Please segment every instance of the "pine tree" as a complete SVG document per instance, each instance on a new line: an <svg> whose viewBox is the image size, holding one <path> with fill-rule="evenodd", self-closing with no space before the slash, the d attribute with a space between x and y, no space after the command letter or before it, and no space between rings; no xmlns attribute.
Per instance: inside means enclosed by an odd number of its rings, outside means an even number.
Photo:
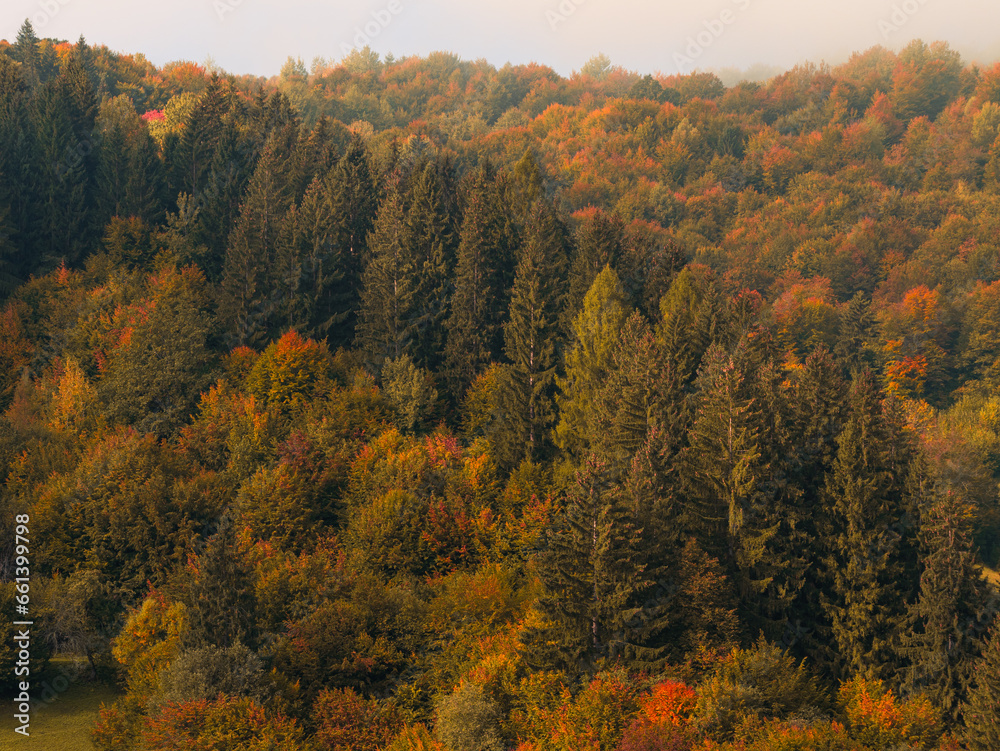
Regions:
<svg viewBox="0 0 1000 751"><path fill-rule="evenodd" d="M40 84L40 57L38 49L38 38L29 19L25 19L18 32L15 43L10 51L12 58L21 64L23 71L22 75L24 81L31 89Z"/></svg>
<svg viewBox="0 0 1000 751"><path fill-rule="evenodd" d="M396 360L411 353L415 327L413 321L415 264L408 241L402 199L397 190L392 190L383 202L368 242L370 258L362 280L362 289L356 345L364 350L375 372L380 372L385 360Z"/></svg>
<svg viewBox="0 0 1000 751"><path fill-rule="evenodd" d="M874 343L876 336L876 321L870 307L870 300L861 292L857 292L842 311L837 342L833 352L851 373L857 373L865 369L875 367L878 363L878 353Z"/></svg>
<svg viewBox="0 0 1000 751"><path fill-rule="evenodd" d="M706 353L697 382L698 394L694 418L683 459L687 484L688 526L706 552L723 562L744 601L756 601L772 582L775 561L767 556L778 525L772 497L763 486L772 469L767 444L766 407L754 385L754 379L761 375L745 339L739 342L732 353L715 344Z"/></svg>
<svg viewBox="0 0 1000 751"><path fill-rule="evenodd" d="M564 229L551 206L540 201L534 208L526 233L526 237L513 288L509 319L504 328L506 346L505 352L512 365L507 371L508 377L501 399L509 422L508 439L500 449L500 454L512 465L523 459L537 461L546 445L553 414L553 388L557 359L556 346L565 291L566 238Z"/></svg>
<svg viewBox="0 0 1000 751"><path fill-rule="evenodd" d="M536 203L544 194L543 177L532 150L528 149L514 167L511 174L511 183L510 188L511 200L515 215L519 218L521 225L528 225Z"/></svg>
<svg viewBox="0 0 1000 751"><path fill-rule="evenodd" d="M965 728L964 739L970 751L994 751L1000 747L1000 621L995 620L989 636L984 645L981 656L974 665L972 673L972 683L963 710L963 716Z"/></svg>
<svg viewBox="0 0 1000 751"><path fill-rule="evenodd" d="M344 316L341 323L329 331L328 338L332 347L348 344L354 338L361 286L361 278L368 261L367 239L372 229L378 206L375 183L371 173L365 148L359 137L355 137L344 156L326 178L330 210L336 219L333 235L337 272L343 275L335 300L331 302L337 314Z"/></svg>
<svg viewBox="0 0 1000 751"><path fill-rule="evenodd" d="M415 362L422 367L435 370L442 365L446 341L446 323L450 310L451 276L454 268L458 239L455 212L449 205L447 192L450 168L447 164L428 163L418 174L411 189L406 220L410 242L414 253L416 278L414 295L416 332L413 348Z"/></svg>
<svg viewBox="0 0 1000 751"><path fill-rule="evenodd" d="M286 179L278 171L281 160L273 141L269 141L258 163L241 208L240 217L230 236L223 272L221 311L231 338L236 345L259 342L267 332L271 322L271 282L273 274L280 228L291 203Z"/></svg>
<svg viewBox="0 0 1000 751"><path fill-rule="evenodd" d="M190 196L200 196L207 186L206 182L223 128L223 118L233 105L233 90L217 74L213 74L205 90L192 110L185 123L180 140L171 156L170 163L173 169L171 188L175 194L183 192Z"/></svg>
<svg viewBox="0 0 1000 751"><path fill-rule="evenodd" d="M647 586L638 556L640 530L633 525L620 490L611 483L600 460L591 456L579 472L559 522L548 536L547 547L538 560L538 571L548 594L540 599L538 607L549 626L528 634L526 639L531 659L538 664L560 667L575 672L593 672L598 659L623 655L628 649L628 625L640 610L635 604L635 595Z"/></svg>
<svg viewBox="0 0 1000 751"><path fill-rule="evenodd" d="M575 241L575 249L570 268L567 314L570 320L576 315L583 303L585 296L602 270L609 266L617 271L617 266L623 251L624 235L624 223L617 214L610 215L598 209L584 221L577 231Z"/></svg>
<svg viewBox="0 0 1000 751"><path fill-rule="evenodd" d="M459 244L456 276L446 348L446 363L455 396L463 394L484 365L496 359L501 350L502 319L508 307L516 238L506 202L506 190L503 179L495 174L491 166L486 162L477 171L468 190Z"/></svg>
<svg viewBox="0 0 1000 751"><path fill-rule="evenodd" d="M922 692L929 697L951 723L957 723L960 718L962 698L966 696L971 681L974 662L980 655L983 639L990 624L987 616L996 606L974 554L968 522L969 510L952 491L931 499L931 504L922 514L919 534L923 559L919 598L909 606L900 652L909 662L903 682L903 690L908 693Z"/></svg>
<svg viewBox="0 0 1000 751"><path fill-rule="evenodd" d="M657 336L681 383L688 386L694 381L703 356L713 342L722 341L728 324L725 306L709 270L703 267L695 268L689 267L682 270L673 281L667 293L660 301L660 319L657 329Z"/></svg>
<svg viewBox="0 0 1000 751"><path fill-rule="evenodd" d="M50 266L63 261L71 265L81 262L97 241L97 234L92 207L92 182L95 170L94 135L96 100L85 73L74 55L68 62L58 78L43 85L35 103L35 126L38 139L40 160L43 166L38 178L38 226L36 235L41 253Z"/></svg>
<svg viewBox="0 0 1000 751"><path fill-rule="evenodd" d="M618 344L620 332L629 315L617 275L610 267L606 267L595 279L584 300L583 308L572 322L575 343L566 358L565 377L557 379L559 416L555 434L555 442L569 460L580 460L590 452L597 429L592 408L596 395L604 385L613 366L613 354Z"/></svg>
<svg viewBox="0 0 1000 751"><path fill-rule="evenodd" d="M821 531L829 546L823 568L828 581L822 601L830 622L834 653L830 656L835 670L842 676L860 675L881 678L890 676L896 668L893 646L903 621L905 602L915 594L903 561L904 549L915 538L917 522L904 488L909 466L905 451L893 445L906 441L893 427L881 391L869 370L857 378L851 393L848 419L838 441L838 450L824 494L830 510L830 527Z"/></svg>

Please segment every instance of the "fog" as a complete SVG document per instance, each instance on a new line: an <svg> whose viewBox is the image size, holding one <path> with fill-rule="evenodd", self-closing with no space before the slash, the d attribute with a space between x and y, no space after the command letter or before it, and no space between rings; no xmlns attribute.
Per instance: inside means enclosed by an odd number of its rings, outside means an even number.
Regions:
<svg viewBox="0 0 1000 751"><path fill-rule="evenodd" d="M990 62L1000 58L1000 5L976 0L842 0L836 3L813 0L714 0L710 2L641 2L637 0L365 0L361 2L288 0L279 4L262 0L176 0L154 3L120 0L4 0L0 9L0 36L12 41L25 17L33 20L38 36L74 40L80 36L121 52L143 52L156 65L179 59L204 61L208 56L229 72L274 76L289 56L301 58L308 67L315 57L337 60L353 47L366 44L381 54L403 56L447 49L470 61L482 58L493 64L539 62L567 76L598 52L607 54L614 64L646 74L728 69L725 78L732 79L749 68L758 76L805 61L837 63L876 44L899 50L914 38L947 41L968 61Z"/></svg>

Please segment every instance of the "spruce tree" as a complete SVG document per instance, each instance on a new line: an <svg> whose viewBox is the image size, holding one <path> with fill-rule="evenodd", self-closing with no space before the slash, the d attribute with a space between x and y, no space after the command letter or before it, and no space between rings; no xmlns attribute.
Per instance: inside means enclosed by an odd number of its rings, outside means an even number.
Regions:
<svg viewBox="0 0 1000 751"><path fill-rule="evenodd" d="M910 663L904 674L903 690L908 693L924 693L940 710L952 725L960 719L961 703L969 688L975 660L979 657L983 640L990 625L988 614L995 610L997 604L975 558L968 521L969 509L954 492L931 493L930 504L922 513L919 535L922 559L919 597L909 607L900 652Z"/></svg>
<svg viewBox="0 0 1000 751"><path fill-rule="evenodd" d="M638 554L641 530L634 526L620 489L611 484L602 461L591 455L578 473L559 521L547 537L547 547L538 560L539 575L547 590L537 605L549 626L526 634L529 658L537 664L566 669L573 673L593 673L600 658L612 658L628 653L629 624L640 610L635 604L636 594L647 587Z"/></svg>
<svg viewBox="0 0 1000 751"><path fill-rule="evenodd" d="M502 348L502 325L504 314L508 308L516 238L506 202L506 189L503 179L496 174L489 163L484 163L477 171L467 192L459 248L446 351L446 364L455 397L461 395L484 366L497 358Z"/></svg>
<svg viewBox="0 0 1000 751"><path fill-rule="evenodd" d="M508 321L504 328L506 355L513 365L505 371L508 377L501 398L508 420L507 445L500 448L500 454L512 465L524 459L537 461L547 445L553 413L553 389L557 359L556 346L565 291L566 238L564 229L552 207L539 201L532 213L514 283Z"/></svg>
<svg viewBox="0 0 1000 751"><path fill-rule="evenodd" d="M259 342L268 332L272 314L271 287L280 228L291 203L285 177L277 172L281 161L274 142L269 141L253 175L241 208L240 217L230 236L223 271L221 309L232 342L240 345Z"/></svg>
<svg viewBox="0 0 1000 751"><path fill-rule="evenodd" d="M397 360L404 355L410 355L415 329L413 321L415 265L408 239L401 196L393 189L382 203L368 242L370 258L363 276L356 345L364 350L374 372L380 372L385 360Z"/></svg>
<svg viewBox="0 0 1000 751"><path fill-rule="evenodd" d="M187 612L189 628L184 637L187 646L195 648L210 646L228 648L238 643L252 648L256 646L258 631L257 604L252 569L245 560L234 523L227 513L219 522L218 531L208 539L204 552L198 557L196 574L187 596Z"/></svg>
<svg viewBox="0 0 1000 751"><path fill-rule="evenodd" d="M617 271L618 263L623 251L624 233L624 223L617 214L608 214L598 208L593 214L587 217L577 230L575 240L575 250L570 267L568 301L567 306L568 323L576 315L583 303L584 298L598 276L604 268L609 266Z"/></svg>
<svg viewBox="0 0 1000 751"><path fill-rule="evenodd" d="M338 273L344 274L335 300L331 301L342 321L329 331L328 338L332 347L348 344L354 339L362 276L368 261L367 239L372 229L378 205L375 183L369 165L365 147L359 137L355 137L343 157L325 179L329 198L329 208L336 220L333 233L333 241Z"/></svg>
<svg viewBox="0 0 1000 751"><path fill-rule="evenodd" d="M823 601L831 629L833 652L830 657L834 670L841 676L891 677L898 665L893 650L905 617L905 602L915 594L903 558L905 548L912 543L918 522L905 491L909 462L895 443L906 441L893 425L881 391L870 370L859 375L851 391L848 419L838 441L838 450L824 494L829 511L829 528L822 531L828 547L823 567L827 581Z"/></svg>
<svg viewBox="0 0 1000 751"><path fill-rule="evenodd" d="M772 582L776 563L768 554L779 524L772 497L764 486L772 467L767 442L766 409L753 380L761 375L747 343L743 338L730 353L719 345L713 345L706 354L697 382L698 393L693 420L683 458L686 485L687 525L706 552L723 562L743 601L751 607Z"/></svg>
<svg viewBox="0 0 1000 751"><path fill-rule="evenodd" d="M983 647L982 655L973 666L971 686L963 709L964 739L970 751L994 751L1000 747L1000 620L995 620L990 634Z"/></svg>
<svg viewBox="0 0 1000 751"><path fill-rule="evenodd" d="M446 324L450 309L451 281L458 242L457 221L454 209L449 205L447 181L450 168L447 164L428 163L417 174L410 191L406 223L415 261L414 322L416 328L413 348L414 360L421 367L437 370L443 362L447 331Z"/></svg>
<svg viewBox="0 0 1000 751"><path fill-rule="evenodd" d="M555 443L570 461L579 461L591 451L597 430L596 417L592 409L597 394L603 387L613 366L613 356L619 340L621 330L629 314L617 275L610 267L606 267L595 279L584 300L583 308L574 319L572 328L576 341L566 357L564 378L557 379L559 415L555 433Z"/></svg>

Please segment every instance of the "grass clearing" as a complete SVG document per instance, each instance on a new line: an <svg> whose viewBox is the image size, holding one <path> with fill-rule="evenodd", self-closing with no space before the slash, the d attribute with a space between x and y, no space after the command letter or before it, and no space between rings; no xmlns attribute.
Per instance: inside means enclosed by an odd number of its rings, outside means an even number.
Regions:
<svg viewBox="0 0 1000 751"><path fill-rule="evenodd" d="M15 725L11 712L4 712L4 721L0 725L0 751L94 751L90 738L90 730L96 720L101 703L111 704L118 696L114 688L104 683L68 680L74 673L72 660L53 660L48 675L32 685L31 694L36 698L43 696L44 683L55 689L67 685L61 692L56 691L46 692L45 697L54 697L47 703L37 705L31 713L30 736L26 738L14 732ZM61 668L65 668L65 674L60 681Z"/></svg>

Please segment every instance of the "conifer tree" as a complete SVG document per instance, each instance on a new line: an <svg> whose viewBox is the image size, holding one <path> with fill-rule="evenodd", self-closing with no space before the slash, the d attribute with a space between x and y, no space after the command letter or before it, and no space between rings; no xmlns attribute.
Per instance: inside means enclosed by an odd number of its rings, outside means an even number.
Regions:
<svg viewBox="0 0 1000 751"><path fill-rule="evenodd" d="M988 614L995 610L996 604L974 555L967 519L969 510L954 492L945 491L930 499L930 505L922 513L919 533L922 557L919 597L909 605L900 652L910 662L903 680L903 690L909 693L925 693L953 725L960 719L961 703L969 688L975 661L979 656L989 623Z"/></svg>
<svg viewBox="0 0 1000 751"><path fill-rule="evenodd" d="M501 399L508 419L509 448L505 447L499 452L513 464L523 459L537 460L547 443L553 412L553 388L557 358L556 348L561 310L565 293L565 232L552 207L540 201L533 210L513 287L509 319L504 328L506 346L504 351L513 365L506 370L508 377Z"/></svg>
<svg viewBox="0 0 1000 751"><path fill-rule="evenodd" d="M707 553L723 561L743 601L756 601L772 581L776 562L768 557L769 547L779 525L772 499L764 486L767 476L772 470L767 443L766 407L754 387L754 379L761 374L744 338L730 354L717 343L707 351L697 382L698 394L693 421L683 459L687 482L688 526Z"/></svg>
<svg viewBox="0 0 1000 751"><path fill-rule="evenodd" d="M617 214L608 214L598 209L584 221L576 232L575 243L575 251L570 268L567 313L570 321L578 312L588 291L596 278L604 268L609 266L617 271L618 262L623 252L624 232L624 223Z"/></svg>
<svg viewBox="0 0 1000 751"><path fill-rule="evenodd" d="M451 280L458 241L455 212L449 205L447 190L449 166L444 164L427 163L416 176L410 192L406 223L415 263L414 324L416 328L413 349L414 361L423 368L436 369L442 365L446 341L446 323L450 309Z"/></svg>
<svg viewBox="0 0 1000 751"><path fill-rule="evenodd" d="M208 539L205 550L198 558L196 575L188 593L187 612L190 626L184 638L190 648L212 646L227 648L239 643L254 649L257 639L257 602L253 580L253 571L244 559L235 525L227 513L219 522L218 531Z"/></svg>
<svg viewBox="0 0 1000 751"><path fill-rule="evenodd" d="M336 220L333 236L337 273L343 274L336 300L331 301L344 320L329 331L328 339L333 347L349 343L354 337L361 286L361 278L368 262L367 239L371 231L378 206L375 183L370 170L366 149L359 137L355 137L337 165L325 178L329 197L329 208Z"/></svg>
<svg viewBox="0 0 1000 751"><path fill-rule="evenodd" d="M240 217L230 236L223 272L221 310L233 343L241 345L260 341L268 330L272 311L270 286L275 260L280 228L291 202L285 177L277 172L281 160L273 141L269 141L253 175L241 208Z"/></svg>
<svg viewBox="0 0 1000 751"><path fill-rule="evenodd" d="M963 708L964 732L964 739L970 751L993 751L1000 747L1000 620L995 620L988 638L985 642L981 656L975 663L972 673L972 682Z"/></svg>
<svg viewBox="0 0 1000 751"><path fill-rule="evenodd" d="M508 307L516 239L514 229L506 205L506 188L503 179L485 162L477 171L468 190L459 243L455 285L448 327L449 333L446 345L446 361L455 396L464 393L468 386L486 364L497 358L501 350L503 316Z"/></svg>
<svg viewBox="0 0 1000 751"><path fill-rule="evenodd" d="M878 363L876 345L874 345L876 321L870 306L870 301L860 290L851 299L841 313L841 317L837 343L833 352L851 373L857 373L867 368L874 368Z"/></svg>
<svg viewBox="0 0 1000 751"><path fill-rule="evenodd" d="M401 197L394 188L382 203L368 242L370 258L363 276L356 345L364 350L375 372L379 372L385 360L396 360L411 353L415 327L413 321L415 266L408 240Z"/></svg>
<svg viewBox="0 0 1000 751"><path fill-rule="evenodd" d="M709 270L704 267L689 267L682 270L673 281L667 293L660 301L660 320L657 327L657 336L681 383L687 386L694 381L702 358L712 343L723 339L723 332L727 326L727 312Z"/></svg>
<svg viewBox="0 0 1000 751"><path fill-rule="evenodd" d="M556 427L555 442L568 459L578 461L590 452L597 428L592 408L596 395L604 385L613 366L613 355L618 343L621 330L629 315L617 275L610 267L606 267L595 279L584 300L583 308L573 320L574 344L566 358L565 377L557 379L558 389L559 420Z"/></svg>
<svg viewBox="0 0 1000 751"><path fill-rule="evenodd" d="M894 430L880 390L871 371L866 371L857 378L851 392L848 418L838 441L838 451L824 493L830 512L830 527L822 532L829 546L824 567L827 583L823 599L830 625L835 653L831 655L833 667L841 676L889 677L896 669L893 645L899 635L905 613L905 602L915 594L903 560L904 548L912 543L918 522L904 488L910 465L904 452L893 445L905 439Z"/></svg>
<svg viewBox="0 0 1000 751"><path fill-rule="evenodd" d="M37 236L41 253L47 262L53 265L63 260L71 265L80 262L97 240L97 229L92 211L92 182L94 175L95 153L93 140L96 109L96 100L88 79L76 57L72 56L58 77L42 86L35 103L35 123L42 169L38 179L39 189L36 198L40 206Z"/></svg>
<svg viewBox="0 0 1000 751"><path fill-rule="evenodd" d="M511 174L510 196L515 215L519 218L521 225L527 225L532 215L536 202L544 196L543 177L532 150L528 149L514 167Z"/></svg>
<svg viewBox="0 0 1000 751"><path fill-rule="evenodd" d="M647 586L638 555L640 530L634 526L620 490L611 483L602 461L591 455L577 475L560 521L548 537L547 547L538 561L539 574L548 592L537 605L550 626L528 634L527 641L531 659L537 663L564 668L574 672L592 672L598 658L622 655L627 652L628 625L640 610L635 605L635 595Z"/></svg>

